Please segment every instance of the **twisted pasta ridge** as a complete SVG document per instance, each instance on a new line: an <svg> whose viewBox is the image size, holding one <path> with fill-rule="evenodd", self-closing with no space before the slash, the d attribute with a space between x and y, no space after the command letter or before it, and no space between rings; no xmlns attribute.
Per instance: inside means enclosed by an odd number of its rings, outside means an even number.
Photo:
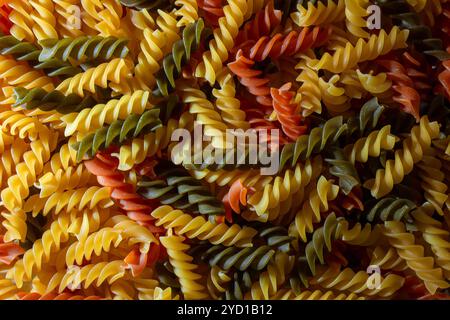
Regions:
<svg viewBox="0 0 450 320"><path fill-rule="evenodd" d="M262 188L273 180L273 176L263 176L259 174L259 171L255 170L236 170L230 171L222 169L215 171L211 171L204 169L206 170L194 170L189 173L195 178L199 180L204 180L209 183L214 184L221 187L224 186L232 186L236 181L240 180L242 184L248 187L252 187L257 190Z"/></svg>
<svg viewBox="0 0 450 320"><path fill-rule="evenodd" d="M293 170L289 169L285 171L284 176L279 176L274 178L273 182L266 184L262 190L256 192L248 198L248 202L260 216L274 208L279 204L284 202L288 199L290 195L294 195L300 191L300 189L304 189L312 181L318 177L322 169L322 161L320 157L316 157L311 160L307 159L304 165L298 163Z"/></svg>
<svg viewBox="0 0 450 320"><path fill-rule="evenodd" d="M92 209L97 206L101 208L108 208L114 204L110 198L110 192L109 188L92 186L92 187L79 188L62 192L55 192L48 198L42 198L37 194L32 196L27 199L23 207L26 212L32 212L35 217L39 213L46 215L53 210L56 215L64 209L70 211L76 208L78 210L82 210L86 208Z"/></svg>
<svg viewBox="0 0 450 320"><path fill-rule="evenodd" d="M184 236L190 239L208 240L212 244L217 245L221 244L224 246L246 247L250 245L252 238L256 235L257 231L249 227L244 227L242 228L238 225L234 224L230 226L224 223L213 223L200 216L193 217L184 213L180 210L175 210L169 206L160 206L151 213L151 216L157 220L155 224L157 226L162 226L165 228L173 228L176 234Z"/></svg>
<svg viewBox="0 0 450 320"><path fill-rule="evenodd" d="M175 89L175 78L178 78L184 65L189 62L191 55L197 50L201 43L202 36L205 32L203 19L200 19L187 25L183 30L182 38L173 44L172 52L163 59L162 64L162 68L156 76L156 83L158 88L153 92L157 96L166 96Z"/></svg>
<svg viewBox="0 0 450 320"><path fill-rule="evenodd" d="M0 112L0 121L2 128L2 132L5 133L6 132L14 136L17 136L22 139L28 138L30 141L34 141L38 139L42 132L46 132L47 128L34 117L30 117L20 113L9 110L7 111Z"/></svg>
<svg viewBox="0 0 450 320"><path fill-rule="evenodd" d="M349 137L358 134L359 136L364 135L369 135L368 131L373 131L377 126L384 111L386 107L379 103L378 98L374 97L363 105L360 112L358 116L352 117L347 121L347 136Z"/></svg>
<svg viewBox="0 0 450 320"><path fill-rule="evenodd" d="M119 245L122 240L122 237L119 232L118 232L112 228L102 228L102 229L90 235L83 241L79 241L74 243L69 246L66 255L66 265L69 266L76 264L80 265L83 263L83 259L90 260L93 254L99 256L103 252L107 252L110 250L111 246L116 247Z"/></svg>
<svg viewBox="0 0 450 320"><path fill-rule="evenodd" d="M73 112L61 118L64 123L66 123L65 134L66 136L70 136L77 132L89 132L100 128L106 124L111 124L117 120L125 120L130 115L136 114L137 115L141 114L150 107L149 99L150 97L150 92L138 90L131 94L124 95L119 99L111 99L105 104L98 104L92 107L93 108L86 107L78 111L78 113Z"/></svg>
<svg viewBox="0 0 450 320"><path fill-rule="evenodd" d="M350 33L357 37L364 38L368 38L370 33L363 29L367 27L367 22L364 18L368 16L367 8L370 4L369 0L356 0L358 1L345 0L345 6L346 26Z"/></svg>
<svg viewBox="0 0 450 320"><path fill-rule="evenodd" d="M308 27L304 27L300 32L292 31L285 35L278 33L271 37L267 36L262 37L256 41L250 41L243 46L243 51L248 58L255 61L262 61L267 58L276 59L282 57L288 57L307 50L321 46L328 38L330 30L331 29L319 27L314 27L311 31Z"/></svg>
<svg viewBox="0 0 450 320"><path fill-rule="evenodd" d="M343 241L347 243L352 245L365 246L371 246L375 244L379 239L381 237L382 231L380 226L376 224L373 228L370 223L366 223L363 227L360 223L356 223L351 229L348 221L343 219L340 219L336 233L339 238Z"/></svg>
<svg viewBox="0 0 450 320"><path fill-rule="evenodd" d="M99 65L99 66L91 68L80 74L78 74L71 78L69 78L62 82L56 89L64 94L69 94L74 93L84 98L85 91L92 93L95 93L97 87L104 88L108 88L108 82L114 83L118 83L131 76L131 72L127 62L123 59L117 58L107 62Z"/></svg>
<svg viewBox="0 0 450 320"><path fill-rule="evenodd" d="M80 61L93 61L98 62L110 60L114 58L125 58L129 52L127 45L128 41L127 39L120 39L113 37L89 36L82 36L77 38L51 39L47 39L40 41L42 49L39 55L39 61L46 61L52 59L58 59L63 61L67 61L71 58Z"/></svg>
<svg viewBox="0 0 450 320"><path fill-rule="evenodd" d="M59 170L68 170L68 168L77 165L76 156L76 151L71 148L70 145L77 142L78 138L73 135L69 140L60 147L58 151L53 154L50 159L45 165L44 169L51 172L55 173Z"/></svg>
<svg viewBox="0 0 450 320"><path fill-rule="evenodd" d="M0 177L1 187L4 188L7 184L8 178L16 173L16 167L23 159L23 155L28 149L28 144L21 139L17 139L9 149L2 152L0 166Z"/></svg>
<svg viewBox="0 0 450 320"><path fill-rule="evenodd" d="M199 20L198 15L198 5L196 0L176 0L175 3L176 6L180 6L180 8L176 10L175 15L180 17L176 25L180 27L188 25L195 22Z"/></svg>
<svg viewBox="0 0 450 320"><path fill-rule="evenodd" d="M401 271L406 270L408 267L403 259L397 254L396 249L391 247L389 248L385 248L381 246L376 246L373 250L371 254L371 258L370 265L375 265L382 269L388 270L392 270Z"/></svg>
<svg viewBox="0 0 450 320"><path fill-rule="evenodd" d="M354 67L359 63L370 60L373 60L393 50L404 48L407 46L406 42L408 35L408 30L401 30L396 26L388 33L382 29L378 35L371 35L367 42L363 39L359 39L354 47L351 43L347 43L345 47L338 47L333 54L326 53L318 60L312 60L309 65L312 69L319 70L324 69L335 73L339 73L343 71Z"/></svg>
<svg viewBox="0 0 450 320"><path fill-rule="evenodd" d="M273 107L277 115L277 120L281 123L283 131L290 139L295 140L300 136L306 132L306 126L301 124L302 119L300 115L296 112L297 106L293 101L295 94L293 91L290 91L291 83L287 83L278 89L272 87L270 91L273 101Z"/></svg>
<svg viewBox="0 0 450 320"><path fill-rule="evenodd" d="M391 60L381 60L376 62L383 67L388 70L387 76L393 83L392 89L398 94L394 96L393 100L399 103L402 107L404 111L411 114L418 120L420 119L419 111L420 101L420 96L415 88L412 80L407 73L406 69L398 62Z"/></svg>
<svg viewBox="0 0 450 320"><path fill-rule="evenodd" d="M234 40L237 36L240 28L244 21L244 17L248 10L247 1L241 0L227 0L228 5L223 8L224 16L219 19L219 27L214 30L213 33L214 38L209 43L209 50L204 53L202 57L202 60L195 69L195 76L198 77L205 78L212 85L216 80L216 76L222 68L224 63L228 58L229 52L234 46Z"/></svg>
<svg viewBox="0 0 450 320"><path fill-rule="evenodd" d="M413 211L411 214L418 228L422 233L422 237L430 246L434 254L436 264L443 269L444 276L447 281L450 277L450 243L448 239L449 233L445 228L441 222L433 218L429 213L432 212L432 205L425 203L420 207Z"/></svg>
<svg viewBox="0 0 450 320"><path fill-rule="evenodd" d="M272 227L267 227L259 228L259 236L265 240L268 246L275 247L284 252L288 252L290 248L290 244L293 238L288 235L288 231L286 228L279 226Z"/></svg>
<svg viewBox="0 0 450 320"><path fill-rule="evenodd" d="M227 127L219 113L215 109L214 105L207 98L204 92L198 89L190 87L186 82L179 85L182 102L188 104L190 113L194 116L197 123L204 126L204 134L212 138L211 144L216 148L224 148L226 134L225 133Z"/></svg>
<svg viewBox="0 0 450 320"><path fill-rule="evenodd" d="M392 86L392 81L388 79L387 73L379 73L374 76L372 71L367 74L362 73L359 69L355 71L359 81L365 90L375 95L384 93L389 90Z"/></svg>
<svg viewBox="0 0 450 320"><path fill-rule="evenodd" d="M164 205L171 205L172 207L193 213L205 215L222 215L226 213L222 203L218 201L216 197L212 194L209 189L196 179L190 176L188 172L184 169L175 167L167 163L165 164L157 165L154 169L155 174L165 180L156 180L144 178L137 183L137 193L148 199L158 199Z"/></svg>
<svg viewBox="0 0 450 320"><path fill-rule="evenodd" d="M9 270L6 276L7 278L12 279L16 282L18 288L22 287L25 281L31 280L32 278L33 271L40 271L44 262L48 262L51 254L60 250L62 243L68 241L69 237L68 229L71 219L69 214L62 214L50 225L49 229L42 234L42 238L34 242L32 248L26 251L22 259L16 262L13 268Z"/></svg>
<svg viewBox="0 0 450 320"><path fill-rule="evenodd" d="M14 106L21 106L28 110L39 108L40 110L47 111L55 110L59 113L64 114L79 112L96 104L96 100L91 96L89 95L83 98L75 94L65 95L59 91L55 90L48 92L40 88L36 88L29 90L22 87L18 87L14 89L15 101Z"/></svg>
<svg viewBox="0 0 450 320"><path fill-rule="evenodd" d="M327 108L331 115L338 115L346 112L350 108L349 99L345 93L345 89L337 86L338 83L339 85L340 75L334 75L327 81L322 78L319 78L319 85L323 102Z"/></svg>
<svg viewBox="0 0 450 320"><path fill-rule="evenodd" d="M407 2L403 0L388 1L384 0L377 0L375 4L379 5L383 13L388 15L396 25L410 31L409 41L417 50L425 54L436 58L442 61L449 59L450 55L445 50L441 39L433 38L432 31L428 26L422 24L420 16L414 12L410 12L410 8Z"/></svg>
<svg viewBox="0 0 450 320"><path fill-rule="evenodd" d="M427 201L431 203L437 212L441 215L445 214L444 213L442 208L448 199L448 193L447 195L448 185L444 182L445 174L441 171L442 163L437 157L425 155L422 160L418 165L419 177L421 181L421 186L424 191L424 196Z"/></svg>
<svg viewBox="0 0 450 320"><path fill-rule="evenodd" d="M282 252L280 252L275 255L273 262L267 266L267 270L260 274L259 278L251 287L249 292L245 294L244 299L249 300L249 299L260 300L269 300L273 295L277 293L279 287L287 280L287 276L293 267L293 258Z"/></svg>
<svg viewBox="0 0 450 320"><path fill-rule="evenodd" d="M241 84L247 88L248 92L255 96L258 103L266 107L272 107L272 100L270 96L270 89L268 85L270 81L269 79L262 76L263 72L259 70L252 69L256 62L246 57L245 58L243 51L239 50L236 56L236 60L228 64L228 68L236 75L237 75Z"/></svg>
<svg viewBox="0 0 450 320"><path fill-rule="evenodd" d="M13 86L22 86L28 89L39 88L49 91L54 89L54 85L50 78L46 76L39 70L33 70L28 64L4 57L5 56L0 56L0 76L6 84ZM2 102L2 104L8 104L13 103L13 99L8 99ZM7 96L7 98L11 98L11 96Z"/></svg>
<svg viewBox="0 0 450 320"><path fill-rule="evenodd" d="M420 124L418 126L414 126L409 137L403 140L403 148L396 151L395 154L395 160L388 160L386 163L386 168L377 170L375 179L368 180L364 185L367 188L371 190L371 194L376 198L382 197L391 191L394 185L399 183L403 180L404 176L411 172L415 163L419 162L423 157L424 150L430 146L432 140L438 137L439 131L439 125L436 121L430 123L427 116L423 116L420 120Z"/></svg>
<svg viewBox="0 0 450 320"><path fill-rule="evenodd" d="M140 115L133 114L128 116L125 120L117 120L110 124L109 126L101 128L83 138L80 142L70 146L77 151L77 162L81 161L85 155L91 158L100 150L108 148L111 144L120 144L129 139L134 138L141 134L152 132L162 125L159 119L159 109L150 109Z"/></svg>
<svg viewBox="0 0 450 320"><path fill-rule="evenodd" d="M159 244L158 240L148 227L145 225L141 225L140 221L135 221L124 215L116 215L106 222L106 228L111 227L121 235L123 240L127 240L128 244L132 246L138 244L139 246L139 250L141 253L145 253L149 252L152 248L151 244Z"/></svg>
<svg viewBox="0 0 450 320"><path fill-rule="evenodd" d="M42 61L39 61L39 57L41 50L29 42L24 42L19 40L12 36L2 36L0 39L0 52L4 55L13 55L17 61L26 61L32 65L34 69L45 71L47 75L52 77L57 76L72 76L81 72L80 68L72 66L70 63L61 61L57 59L46 59Z"/></svg>
<svg viewBox="0 0 450 320"><path fill-rule="evenodd" d="M6 229L5 240L9 241L17 239L24 240L26 236L26 216L23 207L23 201L29 194L29 189L33 183L35 183L39 174L41 174L44 168L44 163L50 160L51 152L55 149L58 135L57 133L43 131L40 134L40 139L30 143L30 150L23 154L24 161L20 163L16 166L16 174L8 178L8 187L3 189L1 192L2 205L10 212L1 214L6 219L1 223Z"/></svg>
<svg viewBox="0 0 450 320"><path fill-rule="evenodd" d="M86 296L67 293L63 293L59 294L53 293L42 294L34 292L30 293L22 292L20 292L16 295L18 296L20 300L102 300L104 299L98 296Z"/></svg>
<svg viewBox="0 0 450 320"><path fill-rule="evenodd" d="M353 145L349 145L344 148L344 150L347 156L352 163L359 162L365 163L369 160L369 156L372 157L379 157L383 150L391 150L394 148L397 138L397 137L390 133L391 131L391 125L387 125L378 130L372 131L368 136L358 139Z"/></svg>
<svg viewBox="0 0 450 320"><path fill-rule="evenodd" d="M321 212L327 211L329 206L328 202L336 198L339 190L338 186L332 184L332 182L327 180L325 177L321 176L316 185L312 189L300 210L296 213L294 221L291 224L289 228L289 235L293 236L297 238L300 237L303 242L306 242L306 234L313 232L313 222L321 222Z"/></svg>
<svg viewBox="0 0 450 320"><path fill-rule="evenodd" d="M145 28L143 32L143 38L140 44L141 51L138 55L138 62L135 68L135 77L127 81L123 81L119 84L114 84L114 89L120 92L131 93L137 89L149 90L155 83L155 75L160 69L160 60L162 60L165 55L170 53L173 45L179 38L178 32L177 21L173 13L167 13L159 10L159 15L156 21L158 28L154 30L150 28Z"/></svg>
<svg viewBox="0 0 450 320"><path fill-rule="evenodd" d="M9 16L12 10L9 6L4 3L4 4L0 6L0 31L4 34L9 34L12 26L12 22L9 20Z"/></svg>
<svg viewBox="0 0 450 320"><path fill-rule="evenodd" d="M338 227L338 220L335 214L331 213L325 220L323 226L315 230L310 241L306 244L304 256L299 260L306 260L307 263L312 276L316 274L316 260L318 259L320 264L324 264L324 252L326 248L329 253L332 249L332 241L339 239L339 233L336 231Z"/></svg>
<svg viewBox="0 0 450 320"><path fill-rule="evenodd" d="M33 10L30 3L19 0L12 0L8 2L8 6L13 9L9 16L9 19L13 24L10 30L11 34L16 38L20 40L24 40L31 42L35 41L35 37L32 30L33 21L30 14Z"/></svg>
<svg viewBox="0 0 450 320"><path fill-rule="evenodd" d="M73 290L81 286L86 289L93 284L98 287L105 283L111 284L125 276L125 266L123 260L115 260L108 262L103 262L88 264L81 267L68 269L67 271L59 271L52 276L47 286L45 293L49 293L56 290L59 294L60 293L67 289Z"/></svg>
<svg viewBox="0 0 450 320"><path fill-rule="evenodd" d="M167 123L167 125L159 128L154 132L148 134L140 138L133 138L129 145L121 145L118 156L119 162L118 169L124 171L130 170L134 166L144 162L149 157L151 157L161 153L165 149L169 147L170 151L171 138L174 131L179 128L189 128L193 123L193 118L187 111L181 115L180 120L170 119Z"/></svg>
<svg viewBox="0 0 450 320"><path fill-rule="evenodd" d="M303 291L297 295L291 291L287 291L282 298L283 300L285 296L285 298L291 300L365 300L365 297L360 297L353 293L348 294L344 293L336 293L332 291L322 291L317 289L313 291Z"/></svg>
<svg viewBox="0 0 450 320"><path fill-rule="evenodd" d="M212 93L216 99L216 106L220 111L223 122L232 127L237 128L248 129L250 125L246 120L246 115L245 111L241 110L241 105L240 100L236 98L236 90L235 83L232 76L230 72L226 71L219 74L217 80L220 86L220 89L213 89Z"/></svg>
<svg viewBox="0 0 450 320"><path fill-rule="evenodd" d="M198 0L200 1L196 1L199 9L201 9L201 13L204 17L206 21L209 25L217 26L218 25L218 21L217 20L224 15L222 7L222 0Z"/></svg>
<svg viewBox="0 0 450 320"><path fill-rule="evenodd" d="M424 255L424 250L423 246L415 244L414 236L410 233L406 232L404 224L397 221L387 221L385 224L385 235L388 239L391 245L396 248L398 255L405 260L409 268L413 270L419 278L423 280L428 291L433 294L440 288L448 288L449 286L448 282L444 279L441 268L435 268L434 265L435 262L433 257L428 257Z"/></svg>
<svg viewBox="0 0 450 320"><path fill-rule="evenodd" d="M313 154L319 153L323 150L330 144L336 142L341 135L347 130L347 126L343 122L343 116L338 116L333 118L332 118L324 123L323 127L316 127L312 129L308 135L300 136L295 142L284 145L281 151L280 158L280 170L286 166L294 167L299 160L304 160L308 158Z"/></svg>
<svg viewBox="0 0 450 320"><path fill-rule="evenodd" d="M239 248L233 247L226 247L219 245L217 245L210 248L202 254L201 259L208 262L211 267L216 265L225 270L229 270L232 268L242 271L246 271L247 269L262 270L268 265L270 261L275 255L275 250L268 246L264 245L256 247Z"/></svg>
<svg viewBox="0 0 450 320"><path fill-rule="evenodd" d="M122 23L121 19L124 9L118 1L107 0L92 2L84 0L80 0L86 14L81 18L96 34L100 34L102 36L108 36L115 35L122 36L126 35L127 38L131 38L129 34L127 34L127 29L126 24Z"/></svg>
<svg viewBox="0 0 450 320"><path fill-rule="evenodd" d="M0 292L1 292L0 296L2 300L14 300L18 291L17 287L12 280L6 279L0 279L0 288L1 288Z"/></svg>
<svg viewBox="0 0 450 320"><path fill-rule="evenodd" d="M297 82L301 82L302 84L298 90L298 93L301 95L302 113L305 117L310 115L313 113L321 113L322 109L322 103L321 105L322 96L321 91L319 85L319 76L317 71L312 69L307 66L307 63L311 58L304 54L299 54L302 59L294 68L301 70L299 75L296 79Z"/></svg>
<svg viewBox="0 0 450 320"><path fill-rule="evenodd" d="M256 13L252 19L246 22L240 30L236 38L235 43L240 44L245 42L249 40L256 40L264 36L268 36L281 22L282 15L282 11L275 9L272 1L268 1L270 2L263 8L256 12Z"/></svg>
<svg viewBox="0 0 450 320"><path fill-rule="evenodd" d="M370 222L377 221L396 221L411 222L412 220L410 212L417 207L413 202L407 199L398 198L392 197L387 197L379 200L375 204L366 215L366 219Z"/></svg>
<svg viewBox="0 0 450 320"><path fill-rule="evenodd" d="M124 177L122 173L117 171L117 159L107 154L97 154L94 159L83 162L89 172L95 175L100 185L110 188L110 195L120 208L124 210L129 218L138 222L143 225L151 227L150 226L153 219L148 213L153 209L153 204L146 201L139 195L135 193L134 186L128 183L124 182Z"/></svg>
<svg viewBox="0 0 450 320"><path fill-rule="evenodd" d="M52 1L46 0L42 1L38 0L30 0L30 3L34 10L30 15L34 22L32 26L33 33L39 41L40 40L51 38L58 38L58 33L55 28L56 24L56 20L54 12L54 5Z"/></svg>
<svg viewBox="0 0 450 320"><path fill-rule="evenodd" d="M180 236L170 235L169 236L161 237L160 240L162 244L167 250L170 262L174 269L174 272L179 279L182 293L185 299L203 299L207 298L204 286L198 282L201 278L201 276L193 271L197 266L191 262L194 259L185 252L189 250L190 246L184 243L183 244L184 238Z"/></svg>
<svg viewBox="0 0 450 320"><path fill-rule="evenodd" d="M42 198L49 197L56 192L61 192L67 190L72 190L79 187L84 187L93 182L93 176L87 171L83 165L79 165L75 167L70 167L65 170L58 169L55 173L49 172L40 177L37 186L40 190L39 196Z"/></svg>
<svg viewBox="0 0 450 320"><path fill-rule="evenodd" d="M226 271L222 270L217 266L213 266L210 271L208 275L207 282L207 287L209 295L214 299L219 300L224 294L228 290L229 283L232 279Z"/></svg>
<svg viewBox="0 0 450 320"><path fill-rule="evenodd" d="M364 271L355 272L349 268L342 269L341 271L339 265L333 265L316 276L311 280L311 284L316 284L326 289L334 289L340 291L345 291L370 296L378 296L383 298L391 296L403 286L404 282L404 278L394 274L390 274L385 277L381 277L380 285L376 288L370 289L367 287L369 275Z"/></svg>
<svg viewBox="0 0 450 320"><path fill-rule="evenodd" d="M73 18L73 12L76 5L79 4L79 0L54 0L55 7L56 21L56 27L58 31L61 38L68 37L77 37L83 35L89 31L87 30L83 30L85 26L82 25L82 19L78 20ZM74 28L73 23L77 26L78 22L80 28Z"/></svg>
<svg viewBox="0 0 450 320"><path fill-rule="evenodd" d="M173 1L159 0L120 0L120 3L125 6L134 9L140 10L144 9L149 10L158 10L156 9L166 10L170 8L173 4Z"/></svg>
<svg viewBox="0 0 450 320"><path fill-rule="evenodd" d="M329 169L329 173L339 179L339 187L345 195L351 194L352 190L360 185L360 179L357 171L355 167L352 162L348 160L341 149L337 148L331 148L330 153L333 156L324 160L330 165Z"/></svg>
<svg viewBox="0 0 450 320"><path fill-rule="evenodd" d="M325 5L323 1L317 1L317 3L307 2L307 8L306 8L300 4L297 5L297 11L291 14L290 16L294 23L301 27L324 25L325 24L330 24L334 22L339 22L345 20L346 8L346 1L342 0L338 0L336 4L333 0L328 0Z"/></svg>

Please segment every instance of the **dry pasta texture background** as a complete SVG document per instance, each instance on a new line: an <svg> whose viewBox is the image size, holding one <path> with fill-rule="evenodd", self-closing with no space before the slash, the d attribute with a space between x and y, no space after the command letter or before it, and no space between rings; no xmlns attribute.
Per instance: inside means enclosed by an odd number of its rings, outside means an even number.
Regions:
<svg viewBox="0 0 450 320"><path fill-rule="evenodd" d="M84 0L0 0L0 299L36 300L73 299L161 300L165 299L450 299L450 0ZM208 139L201 145L217 154L230 149L223 136L230 129L279 130L279 140L267 140L280 162L275 174L263 175L258 164L187 163L172 136L179 128L191 133L199 123Z"/></svg>

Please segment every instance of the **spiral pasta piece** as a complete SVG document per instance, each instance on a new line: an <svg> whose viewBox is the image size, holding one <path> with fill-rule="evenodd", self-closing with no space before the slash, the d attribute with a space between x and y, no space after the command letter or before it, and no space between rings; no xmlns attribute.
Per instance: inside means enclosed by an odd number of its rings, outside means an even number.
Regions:
<svg viewBox="0 0 450 320"><path fill-rule="evenodd" d="M437 158L433 156L425 155L421 162L418 163L419 178L421 179L421 186L424 191L424 196L427 201L431 203L437 212L441 215L445 214L444 213L442 208L448 199L448 192L447 194L448 186L444 183L445 174L440 170L442 166L441 161Z"/></svg>
<svg viewBox="0 0 450 320"><path fill-rule="evenodd" d="M58 135L51 132L43 131L40 135L40 139L30 143L30 150L23 154L24 161L20 163L16 167L16 175L11 176L8 180L8 187L1 191L1 197L3 206L10 212L1 214L5 219L2 223L4 227L8 230L4 237L8 241L16 239L24 240L26 233L26 226L25 222L26 218L24 210L22 209L24 200L29 194L29 187L37 180L37 176L44 170L44 163L50 159L51 152L55 149Z"/></svg>
<svg viewBox="0 0 450 320"><path fill-rule="evenodd" d="M24 40L32 42L35 38L32 28L34 23L32 18L30 14L33 10L31 3L18 0L12 0L7 3L13 10L9 16L10 20L13 24L10 31L12 35L16 38L20 40Z"/></svg>
<svg viewBox="0 0 450 320"><path fill-rule="evenodd" d="M117 84L124 79L131 77L131 72L128 63L123 59L117 58L110 61L89 69L83 73L77 75L62 82L56 89L64 94L68 94L75 93L83 98L86 92L95 93L97 86L103 88L108 88L109 82Z"/></svg>
<svg viewBox="0 0 450 320"><path fill-rule="evenodd" d="M179 210L175 210L168 206L161 206L153 211L151 214L157 220L156 225L174 229L175 233L186 237L190 239L198 238L200 240L207 240L215 245L222 244L227 246L248 247L252 238L258 233L252 228L246 227L242 228L237 225L233 225L229 226L224 223L220 223L216 224L212 223L201 216L193 217Z"/></svg>
<svg viewBox="0 0 450 320"><path fill-rule="evenodd" d="M175 13L176 16L180 17L180 18L177 23L177 26L180 27L185 26L198 20L198 6L197 1L193 0L176 0L175 5L180 7Z"/></svg>
<svg viewBox="0 0 450 320"><path fill-rule="evenodd" d="M169 256L170 262L174 268L174 272L180 280L181 290L185 299L203 299L207 298L207 294L204 291L205 289L203 285L197 282L202 277L193 271L196 267L196 265L192 263L193 258L189 256L186 252L190 247L189 245L183 243L184 238L180 236L170 235L165 237L161 237L160 240L163 245L167 250Z"/></svg>
<svg viewBox="0 0 450 320"><path fill-rule="evenodd" d="M328 202L336 198L339 190L338 186L334 185L324 177L322 175L318 181L316 186L312 189L301 209L297 212L294 220L289 229L289 234L292 236L301 238L303 242L306 242L306 234L313 232L313 223L322 221L320 213L328 210Z"/></svg>
<svg viewBox="0 0 450 320"><path fill-rule="evenodd" d="M381 277L380 285L376 288L372 289L367 288L369 275L364 271L355 272L349 268L342 269L341 271L339 265L332 265L330 268L326 269L320 274L314 277L311 281L312 284L317 284L326 289L334 289L340 291L349 291L358 294L358 293L369 296L379 296L384 298L391 296L403 286L404 278L394 274L390 274L385 277Z"/></svg>
<svg viewBox="0 0 450 320"><path fill-rule="evenodd" d="M442 269L434 267L434 261L433 257L428 257L424 255L424 249L421 245L415 244L414 236L406 231L403 223L394 221L387 221L385 224L385 234L392 246L396 248L397 252L406 262L409 268L413 270L419 278L423 280L428 291L433 294L440 288L449 288L449 283L443 278Z"/></svg>
<svg viewBox="0 0 450 320"><path fill-rule="evenodd" d="M271 94L273 101L273 106L276 113L278 121L281 123L283 131L290 139L295 140L300 136L306 132L306 126L301 124L302 117L296 112L297 105L292 101L295 95L295 93L289 90L292 84L288 83L279 88L280 89L271 88Z"/></svg>
<svg viewBox="0 0 450 320"><path fill-rule="evenodd" d="M77 113L71 113L62 117L62 121L66 124L65 131L65 136L70 136L77 132L89 132L100 128L106 124L111 124L117 120L124 120L131 114L141 114L152 105L149 103L150 93L147 91L143 91L139 90L130 95L125 95L118 99L109 100L106 104L98 104L91 108L85 108Z"/></svg>
<svg viewBox="0 0 450 320"><path fill-rule="evenodd" d="M216 28L213 33L214 39L209 42L209 50L203 54L202 60L196 68L195 72L195 76L205 78L212 85L216 80L216 76L222 68L224 63L228 58L229 52L234 45L234 39L238 34L240 28L244 21L244 16L248 10L246 0L228 0L228 5L224 7L224 17L219 18L219 28Z"/></svg>
<svg viewBox="0 0 450 320"><path fill-rule="evenodd" d="M373 131L366 137L357 140L354 145L346 146L345 151L348 155L349 159L352 163L359 162L366 163L369 159L369 157L377 157L381 155L382 150L391 150L394 148L397 138L389 132L391 131L391 125L385 125L382 129Z"/></svg>
<svg viewBox="0 0 450 320"><path fill-rule="evenodd" d="M312 161L308 159L304 165L298 163L293 170L289 169L285 171L284 176L278 176L270 183L265 185L262 189L257 191L249 197L248 202L254 209L258 215L262 215L271 209L275 208L279 204L287 200L289 196L298 193L300 189L306 187L320 174L322 167L322 161L320 157L315 157Z"/></svg>
<svg viewBox="0 0 450 320"><path fill-rule="evenodd" d="M379 198L385 195L391 191L394 185L399 183L403 180L404 176L412 171L414 164L420 161L423 157L423 151L431 145L431 141L437 137L439 132L439 126L437 122L432 122L430 123L427 116L423 116L420 121L419 125L414 127L411 131L411 135L403 141L403 148L396 151L395 154L395 160L388 160L386 163L386 169L379 169L376 174L376 178L367 181L364 186L370 189L373 196Z"/></svg>
<svg viewBox="0 0 450 320"><path fill-rule="evenodd" d="M370 4L369 0L355 0L353 1L349 0L345 0L345 6L346 26L350 33L357 37L362 38L368 38L369 34L365 29L368 25L367 21L364 19L370 14L367 12L367 8Z"/></svg>
<svg viewBox="0 0 450 320"><path fill-rule="evenodd" d="M439 221L435 219L429 214L432 210L430 204L425 203L424 205L420 207L412 213L412 217L414 218L418 228L422 233L423 238L430 246L435 256L436 265L442 268L446 280L448 281L450 273L449 272L450 266L449 262L450 254L449 248L450 242L447 240L449 233Z"/></svg>
<svg viewBox="0 0 450 320"><path fill-rule="evenodd" d="M362 62L372 60L393 50L407 47L406 41L409 33L407 30L401 30L396 26L388 33L382 29L378 35L371 35L367 42L363 39L358 40L355 46L348 42L345 47L339 47L333 54L325 53L320 60L314 60L310 62L309 66L316 70L324 69L335 73L339 73L353 67Z"/></svg>
<svg viewBox="0 0 450 320"><path fill-rule="evenodd" d="M293 267L293 260L286 254L281 252L274 256L274 262L267 267L267 271L263 272L260 276L258 281L254 283L251 287L250 292L245 295L244 299L263 300L268 300L277 292L279 287L286 281L286 276L290 271Z"/></svg>
<svg viewBox="0 0 450 320"><path fill-rule="evenodd" d="M105 283L111 284L125 276L124 262L121 259L109 262L103 262L88 264L79 268L73 268L66 271L59 271L52 276L47 286L46 294L55 290L60 293L67 289L73 290L79 287L87 288L93 284L98 287L102 284Z"/></svg>
<svg viewBox="0 0 450 320"><path fill-rule="evenodd" d="M69 240L69 234L68 230L71 219L70 214L65 213L59 216L50 226L49 230L44 232L41 239L34 242L33 246L30 250L26 251L22 259L17 262L16 263L13 268L8 271L7 277L14 280L20 289L23 285L24 281L30 280L34 271L40 271L44 262L48 262L52 253L56 252L61 249L61 244Z"/></svg>
<svg viewBox="0 0 450 320"><path fill-rule="evenodd" d="M41 40L51 38L58 38L58 33L55 28L56 24L56 20L54 10L54 5L52 1L48 0L29 0L30 4L34 11L30 15L34 22L32 28L33 32L38 40Z"/></svg>
<svg viewBox="0 0 450 320"><path fill-rule="evenodd" d="M346 1L342 0L337 0L337 3L331 0L327 0L326 4L323 3L326 1L318 1L315 7L315 3L311 2L307 2L307 8L299 4L297 6L297 12L292 13L290 16L294 23L301 27L322 25L337 22L343 21L345 18L345 14L347 9L346 5Z"/></svg>
<svg viewBox="0 0 450 320"><path fill-rule="evenodd" d="M232 76L229 72L226 71L219 74L217 80L220 86L220 89L213 89L213 92L212 92L216 99L216 107L220 110L223 121L232 128L236 128L249 129L249 122L245 121L246 117L245 111L241 110L241 105L240 101L236 97L236 90L235 83Z"/></svg>

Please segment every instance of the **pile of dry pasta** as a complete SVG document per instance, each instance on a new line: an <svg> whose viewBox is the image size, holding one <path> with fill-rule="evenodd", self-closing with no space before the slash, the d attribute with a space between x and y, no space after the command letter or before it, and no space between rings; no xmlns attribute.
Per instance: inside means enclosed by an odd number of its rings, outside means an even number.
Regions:
<svg viewBox="0 0 450 320"><path fill-rule="evenodd" d="M450 1L442 0L90 0L0 0L0 184L0 299L48 300L53 299L411 299L449 299L450 271ZM264 175L257 163L221 164L207 160L194 164L183 161L187 153L176 150L172 135L178 128L193 132L195 124L202 124L206 138L202 146L218 153L230 148L223 138L228 129L280 132L279 140L270 141L270 151L278 151L279 166L274 175Z"/></svg>

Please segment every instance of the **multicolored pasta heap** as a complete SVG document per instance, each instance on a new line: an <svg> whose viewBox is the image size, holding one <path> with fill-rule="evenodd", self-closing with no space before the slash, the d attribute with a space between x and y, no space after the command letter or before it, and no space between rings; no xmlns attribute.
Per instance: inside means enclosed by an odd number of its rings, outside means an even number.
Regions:
<svg viewBox="0 0 450 320"><path fill-rule="evenodd" d="M10 0L0 2L0 184L0 299L46 300L77 299L299 299L449 299L450 272L450 0L174 0ZM218 152L228 148L223 138L228 129L280 130L280 141L269 141L279 153L280 168L274 175L262 175L259 165L223 164L177 162L187 155L177 150L171 134L181 128L193 133L195 124L201 124L210 140L207 146Z"/></svg>

